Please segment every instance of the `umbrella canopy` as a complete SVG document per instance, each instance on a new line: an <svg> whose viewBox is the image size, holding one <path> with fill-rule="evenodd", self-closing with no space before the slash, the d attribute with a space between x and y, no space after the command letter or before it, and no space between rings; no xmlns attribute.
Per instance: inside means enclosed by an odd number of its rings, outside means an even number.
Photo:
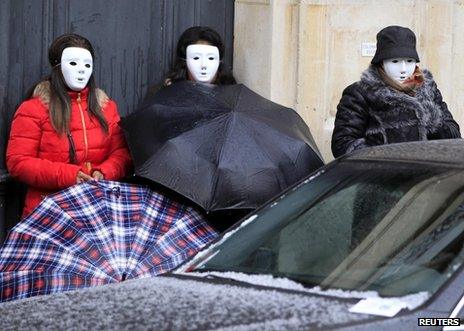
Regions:
<svg viewBox="0 0 464 331"><path fill-rule="evenodd" d="M149 179L181 194L209 211L228 209L254 209L275 195L320 167L323 163L308 127L295 111L272 102L260 96L241 84L220 86L182 81L163 89L148 100L138 110L121 121L132 154L137 175Z"/></svg>
<svg viewBox="0 0 464 331"><path fill-rule="evenodd" d="M205 222L203 217L194 209L169 199L162 195L143 186L105 181L77 185L48 197L26 218L13 228L0 252L0 301L4 301L31 296L75 289L160 274L169 271L194 254L202 247L217 236L216 232Z"/></svg>

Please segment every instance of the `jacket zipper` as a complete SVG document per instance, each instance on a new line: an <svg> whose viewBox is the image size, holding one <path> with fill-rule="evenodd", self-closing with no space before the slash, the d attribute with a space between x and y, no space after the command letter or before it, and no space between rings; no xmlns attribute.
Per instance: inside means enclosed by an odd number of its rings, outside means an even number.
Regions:
<svg viewBox="0 0 464 331"><path fill-rule="evenodd" d="M91 166L90 162L86 161L88 156L88 141L87 137L86 124L82 107L81 102L81 97L79 92L78 94L77 101L79 110L80 112L81 120L83 128L84 144L84 166L89 174L91 170Z"/></svg>

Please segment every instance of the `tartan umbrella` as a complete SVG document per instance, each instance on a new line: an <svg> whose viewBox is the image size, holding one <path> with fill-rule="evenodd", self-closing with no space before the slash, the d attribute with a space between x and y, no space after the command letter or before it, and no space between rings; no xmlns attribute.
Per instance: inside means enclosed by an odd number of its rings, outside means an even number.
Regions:
<svg viewBox="0 0 464 331"><path fill-rule="evenodd" d="M32 213L12 229L0 252L0 301L4 301L110 283L120 282L129 279L153 276L169 271L194 254L202 247L216 237L217 233L206 223L203 217L195 209L172 200L163 195L144 186L107 181L99 181L80 184L46 197Z"/></svg>

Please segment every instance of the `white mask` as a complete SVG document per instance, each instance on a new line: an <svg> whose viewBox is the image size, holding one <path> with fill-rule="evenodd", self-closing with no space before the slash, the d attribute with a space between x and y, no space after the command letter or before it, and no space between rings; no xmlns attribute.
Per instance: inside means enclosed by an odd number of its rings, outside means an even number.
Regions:
<svg viewBox="0 0 464 331"><path fill-rule="evenodd" d="M76 47L68 47L63 50L61 58L61 70L66 84L70 89L78 92L85 88L92 74L93 70L93 59L91 53L87 49Z"/></svg>
<svg viewBox="0 0 464 331"><path fill-rule="evenodd" d="M200 44L192 44L187 47L186 52L186 61L188 70L190 74L191 79L198 82L207 83L212 83L216 76L220 62L219 49L215 46L206 45Z"/></svg>
<svg viewBox="0 0 464 331"><path fill-rule="evenodd" d="M404 82L404 81L414 73L416 65L416 60L412 58L394 58L388 59L383 61L383 65L385 72L387 76L396 81L400 83Z"/></svg>

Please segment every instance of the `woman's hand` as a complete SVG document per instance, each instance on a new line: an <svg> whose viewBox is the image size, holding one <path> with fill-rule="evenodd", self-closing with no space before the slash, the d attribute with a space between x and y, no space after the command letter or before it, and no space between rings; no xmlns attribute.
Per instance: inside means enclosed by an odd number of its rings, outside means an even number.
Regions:
<svg viewBox="0 0 464 331"><path fill-rule="evenodd" d="M90 180L94 180L95 179L81 171L79 171L77 175L76 182L78 184L83 183Z"/></svg>
<svg viewBox="0 0 464 331"><path fill-rule="evenodd" d="M102 180L104 179L104 175L98 170L94 170L96 171L93 171L92 175L93 179L98 180Z"/></svg>

